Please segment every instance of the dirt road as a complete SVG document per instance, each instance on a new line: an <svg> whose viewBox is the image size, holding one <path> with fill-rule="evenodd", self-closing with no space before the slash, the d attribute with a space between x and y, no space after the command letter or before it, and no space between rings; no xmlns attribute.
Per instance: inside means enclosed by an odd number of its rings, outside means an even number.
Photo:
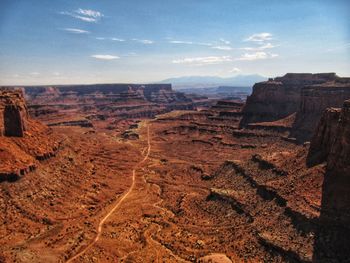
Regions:
<svg viewBox="0 0 350 263"><path fill-rule="evenodd" d="M150 126L148 123L147 130L147 143L148 145L146 154L142 160L135 166L132 172L132 183L130 187L126 193L119 199L109 211L101 220L98 225L97 232L97 233L94 239L81 251L66 261L67 263L72 262L76 259L81 256L97 243L99 241L103 228L104 224L113 213L119 208L122 203L129 195L133 190L135 185L136 171L148 158L151 151L151 145L150 130Z"/></svg>

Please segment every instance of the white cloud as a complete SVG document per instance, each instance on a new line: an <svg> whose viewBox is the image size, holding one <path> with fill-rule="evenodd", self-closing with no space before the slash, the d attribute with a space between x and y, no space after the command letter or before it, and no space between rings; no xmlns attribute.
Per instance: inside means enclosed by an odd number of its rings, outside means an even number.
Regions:
<svg viewBox="0 0 350 263"><path fill-rule="evenodd" d="M88 22L96 22L100 20L104 15L101 12L93 10L78 8L80 9L73 11L75 12L65 12L67 11L60 12L60 14L65 15L67 15L83 21Z"/></svg>
<svg viewBox="0 0 350 263"><path fill-rule="evenodd" d="M184 41L176 40L172 40L170 41L169 42L169 43L176 44L190 44L188 45L195 44L193 42L189 41Z"/></svg>
<svg viewBox="0 0 350 263"><path fill-rule="evenodd" d="M277 47L277 46L274 45L270 43L267 43L260 46L256 47L246 47L240 48L240 49L248 51L261 51L267 49L269 49Z"/></svg>
<svg viewBox="0 0 350 263"><path fill-rule="evenodd" d="M123 42L126 40L122 39L113 37L113 38L110 39L113 41Z"/></svg>
<svg viewBox="0 0 350 263"><path fill-rule="evenodd" d="M228 51L233 50L233 48L229 46L214 46L211 48L215 49Z"/></svg>
<svg viewBox="0 0 350 263"><path fill-rule="evenodd" d="M96 59L103 60L115 60L120 58L119 56L111 55L103 54L105 55L99 54L95 54L97 55L91 55L91 57Z"/></svg>
<svg viewBox="0 0 350 263"><path fill-rule="evenodd" d="M261 42L265 41L270 40L272 39L272 35L271 33L267 33L266 32L262 33L254 34L250 36L246 39L244 40L246 41Z"/></svg>
<svg viewBox="0 0 350 263"><path fill-rule="evenodd" d="M211 46L214 44L201 42L197 42L194 44L205 46Z"/></svg>
<svg viewBox="0 0 350 263"><path fill-rule="evenodd" d="M74 28L64 28L64 30L71 33L80 34L89 34L90 32L85 30Z"/></svg>
<svg viewBox="0 0 350 263"><path fill-rule="evenodd" d="M220 38L220 40L219 38L220 42L224 43L225 45L229 45L230 43L230 41L223 39L225 38Z"/></svg>
<svg viewBox="0 0 350 263"><path fill-rule="evenodd" d="M153 44L154 42L154 41L146 39L137 39L135 38L131 40L144 44Z"/></svg>
<svg viewBox="0 0 350 263"><path fill-rule="evenodd" d="M208 46L212 46L212 44L211 43L199 42L188 41L178 40L169 40L168 42L172 44L182 44L193 45Z"/></svg>
<svg viewBox="0 0 350 263"><path fill-rule="evenodd" d="M233 73L238 73L242 71L238 68L236 67L235 67L233 68L228 72Z"/></svg>
<svg viewBox="0 0 350 263"><path fill-rule="evenodd" d="M273 58L279 56L276 54L272 54L260 51L260 52L251 53L247 53L243 54L240 58L234 59L237 60L246 61L250 61L266 59Z"/></svg>
<svg viewBox="0 0 350 263"><path fill-rule="evenodd" d="M86 9L82 9L80 8L74 12L76 12L76 13L86 16L90 17L97 18L103 17L103 14L101 12L93 10Z"/></svg>
<svg viewBox="0 0 350 263"><path fill-rule="evenodd" d="M83 21L88 22L97 22L97 19L96 18L88 17L81 16L77 15L71 15L74 17Z"/></svg>
<svg viewBox="0 0 350 263"><path fill-rule="evenodd" d="M122 39L113 37L109 38L103 37L96 37L97 40L108 40L120 42L124 42L126 40Z"/></svg>
<svg viewBox="0 0 350 263"><path fill-rule="evenodd" d="M177 64L182 64L195 65L199 66L204 65L219 64L227 62L232 61L232 58L229 56L210 56L206 57L198 57L186 58L174 60L173 59L172 63Z"/></svg>
<svg viewBox="0 0 350 263"><path fill-rule="evenodd" d="M58 72L53 72L53 75L55 76L59 76L62 75Z"/></svg>

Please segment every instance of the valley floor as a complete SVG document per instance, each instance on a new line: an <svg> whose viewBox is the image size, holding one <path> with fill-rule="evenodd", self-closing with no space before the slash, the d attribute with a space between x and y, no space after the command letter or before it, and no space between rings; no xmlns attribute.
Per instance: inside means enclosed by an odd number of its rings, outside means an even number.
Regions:
<svg viewBox="0 0 350 263"><path fill-rule="evenodd" d="M55 157L45 161L38 169L16 182L5 182L0 185L0 261L11 262L209 262L213 260L220 262L305 262L312 261L315 237L317 233L324 169L324 164L308 168L305 163L308 146L294 144L272 133L261 133L237 132L237 123L212 120L194 113L173 112L153 120L141 121L133 131L139 135L139 139L126 140L102 130L76 127L55 127L54 131L63 135L65 139L62 148Z"/></svg>

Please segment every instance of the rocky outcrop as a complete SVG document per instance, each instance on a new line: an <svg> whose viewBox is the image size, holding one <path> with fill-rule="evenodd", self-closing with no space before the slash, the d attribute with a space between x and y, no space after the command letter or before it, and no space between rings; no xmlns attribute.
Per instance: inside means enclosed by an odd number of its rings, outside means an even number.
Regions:
<svg viewBox="0 0 350 263"><path fill-rule="evenodd" d="M7 136L23 137L25 131L27 127L28 119L28 115L27 108L24 102L23 93L20 91L12 91L3 89L5 90L0 90L0 134Z"/></svg>
<svg viewBox="0 0 350 263"><path fill-rule="evenodd" d="M329 82L323 84L308 86L304 87L301 91L301 100L300 104L293 127L292 137L296 137L300 141L309 140L311 136L314 132L318 124L323 113L327 108L334 107L342 107L343 102L348 99L350 99L350 80L346 78L339 78L335 81Z"/></svg>
<svg viewBox="0 0 350 263"><path fill-rule="evenodd" d="M57 138L53 135L51 130L47 127L36 121L31 120L28 115L26 104L21 90L16 90L0 89L0 182L5 180L9 181L13 181L30 172L36 169L39 161L54 156L59 146Z"/></svg>
<svg viewBox="0 0 350 263"><path fill-rule="evenodd" d="M182 93L173 91L171 85L172 84L144 84L146 85L138 84L95 84L93 85L75 85L38 87L32 86L23 88L25 92L26 97L31 103L46 104L60 101L64 102L77 101L87 103L94 101L95 103L112 102L121 102L125 103L130 102L144 102L165 103L169 104L177 102L192 102Z"/></svg>
<svg viewBox="0 0 350 263"><path fill-rule="evenodd" d="M136 118L151 118L156 115L174 110L191 110L195 107L193 101L182 93L173 90L171 84L97 84L93 85L75 85L53 86L40 86L22 87L29 104L29 109L30 115L35 117L47 124L54 125L56 124L61 125L69 124L74 120L77 115L83 118L96 114L103 115L105 119L109 118L113 120Z"/></svg>
<svg viewBox="0 0 350 263"><path fill-rule="evenodd" d="M309 158L318 157L318 161L327 160L327 171L324 178L322 193L321 215L319 219L322 223L324 227L318 230L315 241L314 256L314 262L345 262L349 259L350 255L348 248L350 241L350 197L349 193L350 185L350 100L345 101L341 110L327 110L321 119L311 144Z"/></svg>
<svg viewBox="0 0 350 263"><path fill-rule="evenodd" d="M340 114L337 130L333 145L330 151L328 162L328 167L329 171L342 175L346 175L350 178L350 100L344 101L343 107Z"/></svg>
<svg viewBox="0 0 350 263"><path fill-rule="evenodd" d="M340 212L342 217L346 214L350 223L350 197L348 193L350 188L350 100L345 101L342 109L327 109L322 117L311 142L308 159L313 165L327 160L327 172L325 180L324 190L328 190L324 194L324 201L328 204L324 207L327 211Z"/></svg>
<svg viewBox="0 0 350 263"><path fill-rule="evenodd" d="M308 85L319 84L335 80L339 78L335 73L323 73L319 74L301 73L288 73L282 77L278 77L264 82L256 83L253 87L252 95L247 98L246 104L243 110L243 118L240 125L243 127L250 123L273 121L284 118L298 111L300 105L302 88Z"/></svg>
<svg viewBox="0 0 350 263"><path fill-rule="evenodd" d="M341 109L339 108L327 108L323 114L312 138L309 150L308 157L308 161L307 159L309 165L314 165L326 161L334 143L334 141L337 135L338 125Z"/></svg>

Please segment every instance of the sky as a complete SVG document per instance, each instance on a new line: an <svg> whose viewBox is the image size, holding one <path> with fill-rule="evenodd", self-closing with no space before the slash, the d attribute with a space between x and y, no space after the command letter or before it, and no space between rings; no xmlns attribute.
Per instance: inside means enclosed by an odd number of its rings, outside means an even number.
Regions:
<svg viewBox="0 0 350 263"><path fill-rule="evenodd" d="M350 1L345 0L194 0L20 0L0 0L0 85L29 85L130 82L135 83L150 83L173 77L198 75L228 77L240 74L258 74L268 77L280 76L288 72L334 72L343 77L350 77Z"/></svg>

